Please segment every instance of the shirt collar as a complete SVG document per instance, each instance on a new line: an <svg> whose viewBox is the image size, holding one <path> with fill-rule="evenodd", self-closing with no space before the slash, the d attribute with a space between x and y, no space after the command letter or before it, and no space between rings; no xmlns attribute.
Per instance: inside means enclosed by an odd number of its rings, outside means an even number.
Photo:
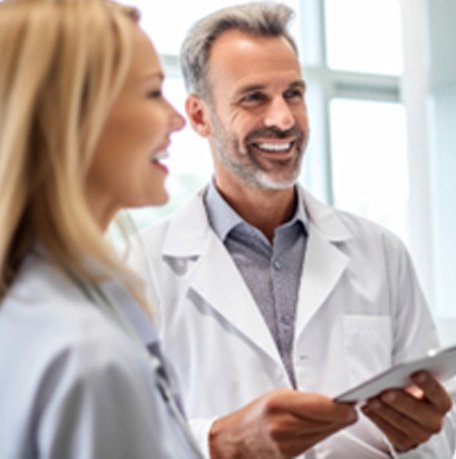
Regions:
<svg viewBox="0 0 456 459"><path fill-rule="evenodd" d="M204 203L207 211L209 222L214 231L223 242L228 235L234 228L240 224L250 226L225 200L217 189L212 179L208 186L204 199ZM293 217L280 227L291 227L299 221L305 234L306 232L308 218L305 210L303 189L299 186L296 186L297 196L297 205Z"/></svg>

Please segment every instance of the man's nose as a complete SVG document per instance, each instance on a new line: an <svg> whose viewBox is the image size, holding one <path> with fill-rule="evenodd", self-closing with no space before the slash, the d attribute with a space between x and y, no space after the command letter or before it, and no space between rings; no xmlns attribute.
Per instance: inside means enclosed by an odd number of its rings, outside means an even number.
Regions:
<svg viewBox="0 0 456 459"><path fill-rule="evenodd" d="M292 112L286 100L283 99L283 97L277 97L271 101L264 119L264 123L266 127L273 127L277 128L281 130L286 130L291 128L295 124L295 120Z"/></svg>

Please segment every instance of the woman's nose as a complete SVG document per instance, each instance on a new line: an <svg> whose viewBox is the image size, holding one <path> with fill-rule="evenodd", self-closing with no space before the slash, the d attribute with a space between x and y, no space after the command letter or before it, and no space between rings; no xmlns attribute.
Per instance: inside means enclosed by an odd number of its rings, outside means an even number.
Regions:
<svg viewBox="0 0 456 459"><path fill-rule="evenodd" d="M171 106L172 113L171 114L171 127L173 131L177 131L183 129L186 123L186 120L183 115L180 114L175 108Z"/></svg>

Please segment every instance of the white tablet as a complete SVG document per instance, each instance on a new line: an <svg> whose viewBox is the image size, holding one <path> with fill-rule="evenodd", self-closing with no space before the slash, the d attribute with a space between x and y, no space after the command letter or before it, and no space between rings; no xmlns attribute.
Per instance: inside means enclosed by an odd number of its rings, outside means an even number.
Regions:
<svg viewBox="0 0 456 459"><path fill-rule="evenodd" d="M452 346L441 350L429 356L412 361L396 365L385 371L380 373L355 387L335 397L335 400L341 402L357 402L362 401L379 394L385 390L395 388L402 388L412 384L410 376L421 370L425 370L432 374L442 382L456 375L456 346Z"/></svg>

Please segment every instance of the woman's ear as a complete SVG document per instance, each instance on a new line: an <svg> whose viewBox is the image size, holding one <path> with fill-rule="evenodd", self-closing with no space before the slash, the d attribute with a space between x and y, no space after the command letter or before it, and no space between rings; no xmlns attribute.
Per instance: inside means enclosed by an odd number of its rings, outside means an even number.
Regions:
<svg viewBox="0 0 456 459"><path fill-rule="evenodd" d="M191 95L186 99L185 109L190 123L193 128L197 133L203 137L207 137L212 133L211 125L208 114L208 109L206 103L199 97L195 95Z"/></svg>

